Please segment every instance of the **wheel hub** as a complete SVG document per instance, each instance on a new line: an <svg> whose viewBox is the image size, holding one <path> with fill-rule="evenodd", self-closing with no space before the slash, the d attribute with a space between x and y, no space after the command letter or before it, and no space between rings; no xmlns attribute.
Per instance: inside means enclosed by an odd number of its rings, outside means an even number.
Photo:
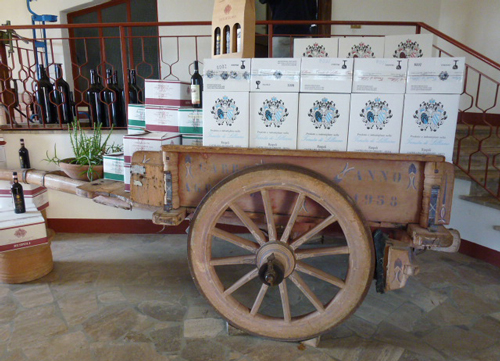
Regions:
<svg viewBox="0 0 500 361"><path fill-rule="evenodd" d="M257 254L257 266L259 269L259 275L264 284L271 286L277 285L280 283L292 273L295 267L296 262L293 251L285 244L280 242L271 242L261 247Z"/></svg>

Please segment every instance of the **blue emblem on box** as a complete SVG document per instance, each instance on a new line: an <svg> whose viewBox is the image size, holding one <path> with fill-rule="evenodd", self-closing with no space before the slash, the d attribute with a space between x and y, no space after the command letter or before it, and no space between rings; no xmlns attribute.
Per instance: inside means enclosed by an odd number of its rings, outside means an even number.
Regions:
<svg viewBox="0 0 500 361"><path fill-rule="evenodd" d="M419 109L415 111L413 117L418 125L420 130L423 131L428 130L436 132L439 128L447 118L447 114L442 103L440 102L436 102L433 98L428 102L423 102L419 105Z"/></svg>
<svg viewBox="0 0 500 361"><path fill-rule="evenodd" d="M340 115L338 110L334 102L330 101L326 98L322 99L314 102L313 106L310 110L308 115L311 121L314 125L317 130L323 127L329 130L339 117Z"/></svg>
<svg viewBox="0 0 500 361"><path fill-rule="evenodd" d="M229 126L233 124L237 117L240 113L238 108L236 105L234 100L224 96L222 99L220 98L216 100L215 105L211 108L211 113L219 126L221 126L225 124Z"/></svg>
<svg viewBox="0 0 500 361"><path fill-rule="evenodd" d="M384 128L393 115L391 110L387 101L383 101L379 98L377 98L373 101L368 101L365 106L365 108L361 111L360 115L368 130L375 128L380 130Z"/></svg>
<svg viewBox="0 0 500 361"><path fill-rule="evenodd" d="M278 128L284 123L289 113L282 100L272 97L270 100L268 99L264 101L263 105L260 109L258 114L259 114L266 127L274 126Z"/></svg>
<svg viewBox="0 0 500 361"><path fill-rule="evenodd" d="M443 81L446 81L449 77L449 76L448 72L444 71L439 74L439 79Z"/></svg>

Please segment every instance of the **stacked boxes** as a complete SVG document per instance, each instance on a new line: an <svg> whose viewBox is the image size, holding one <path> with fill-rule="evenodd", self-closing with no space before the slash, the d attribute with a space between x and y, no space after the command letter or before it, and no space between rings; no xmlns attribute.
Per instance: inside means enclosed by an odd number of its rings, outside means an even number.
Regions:
<svg viewBox="0 0 500 361"><path fill-rule="evenodd" d="M293 57L296 58L304 57L305 58L337 58L338 54L338 38L306 38L302 39L294 39L294 44Z"/></svg>
<svg viewBox="0 0 500 361"><path fill-rule="evenodd" d="M465 58L423 58L419 59L410 59L408 73L408 84L405 105L400 153L436 154L444 155L448 163L452 161L460 94L463 90L465 63Z"/></svg>
<svg viewBox="0 0 500 361"><path fill-rule="evenodd" d="M23 184L24 197L25 201L25 207L28 212L33 211L41 211L45 209L49 206L47 188L35 185L27 184ZM0 212L7 210L13 210L14 206L11 191L11 183L7 181L0 181Z"/></svg>
<svg viewBox="0 0 500 361"><path fill-rule="evenodd" d="M300 87L300 74L301 58L276 58L274 59L253 59L252 68L250 104L250 147L261 148L290 149L297 149L298 94Z"/></svg>
<svg viewBox="0 0 500 361"><path fill-rule="evenodd" d="M249 99L251 59L206 59L204 63L203 122L203 146L248 147L249 143Z"/></svg>

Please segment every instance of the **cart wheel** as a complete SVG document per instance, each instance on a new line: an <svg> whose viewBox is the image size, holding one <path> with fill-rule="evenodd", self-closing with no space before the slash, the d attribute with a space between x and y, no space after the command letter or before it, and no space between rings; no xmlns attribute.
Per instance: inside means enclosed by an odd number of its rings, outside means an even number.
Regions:
<svg viewBox="0 0 500 361"><path fill-rule="evenodd" d="M308 170L295 166L270 164L249 168L228 177L211 190L201 202L191 222L188 243L188 257L192 275L199 290L219 313L231 324L252 334L278 340L293 341L313 338L342 322L351 315L362 302L373 278L374 268L374 254L371 236L354 204L344 192L327 179ZM250 235L237 235L223 230L222 222L227 222L227 211L232 211L237 221L249 230ZM327 244L318 244L316 235L329 226L336 227L343 234ZM308 229L299 227L298 216L320 213L321 217L315 219ZM263 222L258 221L259 210ZM243 211L251 208L253 213Z"/></svg>

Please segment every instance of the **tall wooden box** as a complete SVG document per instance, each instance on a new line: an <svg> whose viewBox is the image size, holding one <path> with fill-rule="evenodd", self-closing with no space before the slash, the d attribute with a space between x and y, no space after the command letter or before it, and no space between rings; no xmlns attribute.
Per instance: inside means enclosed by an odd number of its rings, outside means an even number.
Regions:
<svg viewBox="0 0 500 361"><path fill-rule="evenodd" d="M254 0L216 0L214 6L212 25L212 58L253 58L255 53L255 4Z"/></svg>

